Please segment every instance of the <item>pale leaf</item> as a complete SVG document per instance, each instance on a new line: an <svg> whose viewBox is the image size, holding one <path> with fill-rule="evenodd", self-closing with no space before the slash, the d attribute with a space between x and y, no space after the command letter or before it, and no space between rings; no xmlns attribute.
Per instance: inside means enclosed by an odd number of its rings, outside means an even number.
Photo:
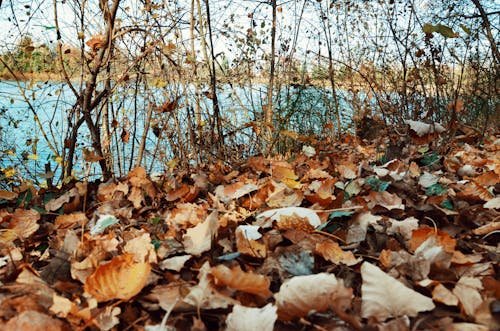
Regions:
<svg viewBox="0 0 500 331"><path fill-rule="evenodd" d="M227 326L226 331L253 331L257 330L262 331L272 331L277 318L277 307L270 303L261 308L254 308L242 306L238 304L233 307L233 311L228 315L226 320Z"/></svg>
<svg viewBox="0 0 500 331"><path fill-rule="evenodd" d="M176 256L163 260L159 265L160 269L165 270L165 269L172 270L179 272L183 267L186 262L193 256L191 255L183 255L181 256Z"/></svg>
<svg viewBox="0 0 500 331"><path fill-rule="evenodd" d="M207 251L210 250L212 244L212 240L217 232L218 226L218 212L214 211L207 217L205 221L192 228L187 229L186 233L183 238L183 243L186 253L198 256Z"/></svg>
<svg viewBox="0 0 500 331"><path fill-rule="evenodd" d="M413 317L422 311L434 310L435 306L431 299L407 287L392 277L383 272L381 269L365 261L361 267L361 274L363 279L362 290L362 318L374 317L380 321L384 321L390 317L397 317L407 315Z"/></svg>
<svg viewBox="0 0 500 331"><path fill-rule="evenodd" d="M211 309L226 308L239 302L223 294L218 292L210 282L208 276L211 268L208 262L205 262L201 268L200 268L198 277L199 281L197 285L192 287L189 292L183 300L186 303L202 309Z"/></svg>
<svg viewBox="0 0 500 331"><path fill-rule="evenodd" d="M479 291L483 288L481 281L477 278L467 277L465 276L460 278L452 292L459 299L462 308L465 313L469 316L474 316L477 309L481 304L483 300Z"/></svg>
<svg viewBox="0 0 500 331"><path fill-rule="evenodd" d="M276 303L278 307L278 315L281 320L291 320L307 316L312 311L323 312L331 308L334 303L340 306L346 307L350 306L352 295L352 289L344 288L343 280L339 280L332 274L320 273L315 275L296 276L284 282L280 288L279 293L275 294Z"/></svg>
<svg viewBox="0 0 500 331"><path fill-rule="evenodd" d="M438 123L430 124L424 123L419 121L407 120L404 122L409 125L410 125L411 130L415 131L416 134L420 137L421 137L427 134L440 133L444 132L445 128L439 124Z"/></svg>
<svg viewBox="0 0 500 331"><path fill-rule="evenodd" d="M294 216L307 219L311 226L316 227L321 225L321 221L319 217L315 211L311 209L300 207L287 207L285 208L271 209L257 215L256 218L258 220L267 218L273 221L279 222L282 216L289 217Z"/></svg>

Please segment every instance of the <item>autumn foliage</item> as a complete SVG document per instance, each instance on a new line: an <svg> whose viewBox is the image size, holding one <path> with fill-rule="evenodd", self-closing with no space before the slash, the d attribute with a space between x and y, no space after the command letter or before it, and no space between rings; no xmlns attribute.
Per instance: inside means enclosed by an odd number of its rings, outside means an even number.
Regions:
<svg viewBox="0 0 500 331"><path fill-rule="evenodd" d="M12 191L0 191L0 329L5 330L291 330L361 330L365 328L384 330L491 330L499 328L498 240L499 236L500 183L499 142L495 137L484 139L481 149L453 141L447 154L442 154L430 144L425 148L410 143L398 158L382 164L376 144L362 144L354 137L346 137L343 141L326 146L318 145L314 154L297 153L291 159L256 156L233 168L218 162L193 171L181 170L165 173L161 178L150 179L143 168L135 168L125 177L102 183L77 182L60 190L43 190L23 185Z"/></svg>

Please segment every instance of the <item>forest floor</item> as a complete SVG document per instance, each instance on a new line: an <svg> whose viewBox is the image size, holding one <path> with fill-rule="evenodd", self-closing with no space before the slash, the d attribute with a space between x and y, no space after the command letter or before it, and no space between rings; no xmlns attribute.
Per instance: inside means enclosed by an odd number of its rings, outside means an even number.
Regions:
<svg viewBox="0 0 500 331"><path fill-rule="evenodd" d="M135 168L125 177L105 183L76 182L61 189L36 189L26 185L0 192L0 330L270 330L496 330L500 325L499 239L500 235L500 139L495 134L471 141L465 135L442 144L440 138L416 125L404 145L392 144L382 138L369 142L348 135L338 142L323 141L287 158L252 157L236 167L217 162L196 170L173 169L160 178L149 178L143 168Z"/></svg>

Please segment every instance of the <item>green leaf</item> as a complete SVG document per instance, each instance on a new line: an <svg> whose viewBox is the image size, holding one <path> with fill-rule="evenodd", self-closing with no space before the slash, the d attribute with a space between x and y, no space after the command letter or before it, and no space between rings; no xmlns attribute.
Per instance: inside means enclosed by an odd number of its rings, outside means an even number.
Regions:
<svg viewBox="0 0 500 331"><path fill-rule="evenodd" d="M466 26L462 24L460 24L461 29L468 35L472 34L471 33L471 30Z"/></svg>
<svg viewBox="0 0 500 331"><path fill-rule="evenodd" d="M374 191L381 192L386 190L390 184L390 182L382 181L378 178L374 176L370 177L365 180L365 183L371 186Z"/></svg>
<svg viewBox="0 0 500 331"><path fill-rule="evenodd" d="M448 38L454 38L458 37L458 34L454 32L451 28L445 25L441 24L433 25L429 23L426 23L422 28L423 32L427 34L432 34L430 33L436 32L442 35L443 37Z"/></svg>
<svg viewBox="0 0 500 331"><path fill-rule="evenodd" d="M440 158L439 154L435 151L431 153L424 156L424 157L422 160L423 165L427 166L433 164L437 162Z"/></svg>
<svg viewBox="0 0 500 331"><path fill-rule="evenodd" d="M47 212L44 208L37 206L33 206L32 209L33 209L40 213L41 214L46 214Z"/></svg>
<svg viewBox="0 0 500 331"><path fill-rule="evenodd" d="M446 200L442 202L441 203L440 205L445 208L450 210L454 210L454 206L452 202L453 201L447 200Z"/></svg>
<svg viewBox="0 0 500 331"><path fill-rule="evenodd" d="M156 251L160 248L161 244L161 241L156 239L153 239L151 242L151 243L154 247L155 252Z"/></svg>
<svg viewBox="0 0 500 331"><path fill-rule="evenodd" d="M150 219L150 221L152 224L156 226L157 225L158 225L161 220L161 218L159 217L154 217Z"/></svg>
<svg viewBox="0 0 500 331"><path fill-rule="evenodd" d="M425 193L427 194L425 195L440 195L444 194L447 190L448 189L447 187L442 185L439 183L435 183L427 188Z"/></svg>
<svg viewBox="0 0 500 331"><path fill-rule="evenodd" d="M439 24L435 26L435 28L436 32L440 33L443 37L448 38L454 38L458 37L458 34L453 31L450 27L440 24Z"/></svg>
<svg viewBox="0 0 500 331"><path fill-rule="evenodd" d="M346 216L350 216L355 213L353 212L355 211L333 211L333 212L329 214L328 220L331 220L335 218L338 218Z"/></svg>
<svg viewBox="0 0 500 331"><path fill-rule="evenodd" d="M432 24L428 23L426 23L422 28L423 32L427 34L431 34L431 33L435 32L435 28Z"/></svg>

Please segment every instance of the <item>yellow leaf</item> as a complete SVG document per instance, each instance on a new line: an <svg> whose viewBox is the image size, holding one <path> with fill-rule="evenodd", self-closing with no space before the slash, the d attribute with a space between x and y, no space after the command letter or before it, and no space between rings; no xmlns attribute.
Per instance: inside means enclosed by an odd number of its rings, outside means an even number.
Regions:
<svg viewBox="0 0 500 331"><path fill-rule="evenodd" d="M283 178L281 181L286 184L289 188L294 189L298 189L302 188L303 184L295 180L288 178Z"/></svg>
<svg viewBox="0 0 500 331"><path fill-rule="evenodd" d="M117 299L128 300L139 293L145 285L151 270L150 263L134 263L134 254L125 254L114 258L109 262L98 267L92 275L87 278L84 288L85 292L89 293L99 302L107 301Z"/></svg>
<svg viewBox="0 0 500 331"><path fill-rule="evenodd" d="M38 160L38 155L36 154L31 154L30 156L29 154L27 158L33 160Z"/></svg>
<svg viewBox="0 0 500 331"><path fill-rule="evenodd" d="M9 178L15 175L16 172L14 168L10 167L2 169L3 175L4 173L5 178Z"/></svg>

